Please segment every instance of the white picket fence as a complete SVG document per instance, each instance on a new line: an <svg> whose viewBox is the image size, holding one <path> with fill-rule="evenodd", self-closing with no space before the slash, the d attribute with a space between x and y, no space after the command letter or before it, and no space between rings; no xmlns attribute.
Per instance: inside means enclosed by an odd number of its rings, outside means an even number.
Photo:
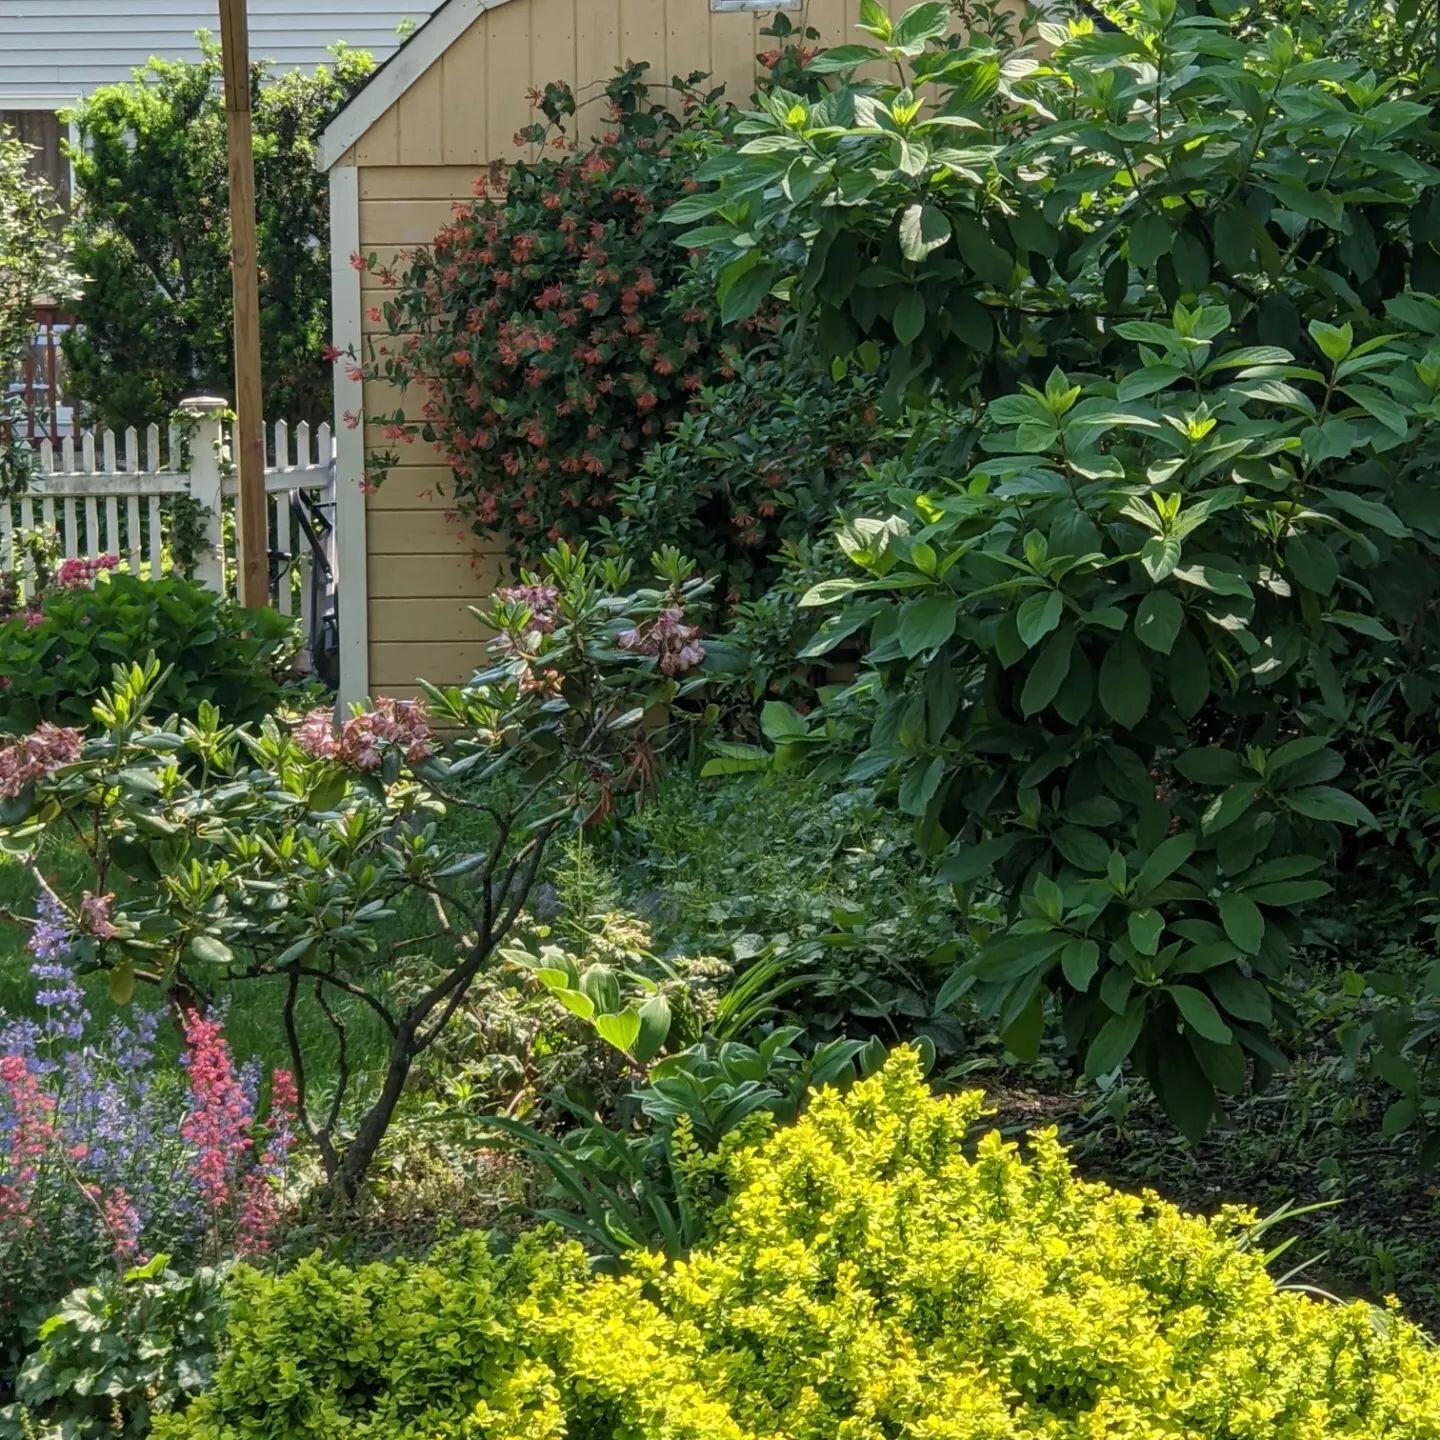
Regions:
<svg viewBox="0 0 1440 1440"><path fill-rule="evenodd" d="M26 573L21 535L38 529L58 533L64 556L91 558L114 553L132 573L155 579L172 567L170 538L176 516L175 497L187 496L197 504L206 544L195 565L194 576L215 591L234 595L235 558L226 537L225 515L232 512L237 484L227 462L234 439L220 417L226 402L205 397L181 406L196 418L193 424L148 427L145 432L82 431L57 443L46 440L37 447L38 474L20 497L0 502L0 571ZM333 505L335 446L330 427L280 422L266 428L266 473L273 604L285 615L299 614L308 631L312 616L312 549L291 515L290 496L297 490L310 491L322 505ZM334 549L327 556L333 573Z"/></svg>

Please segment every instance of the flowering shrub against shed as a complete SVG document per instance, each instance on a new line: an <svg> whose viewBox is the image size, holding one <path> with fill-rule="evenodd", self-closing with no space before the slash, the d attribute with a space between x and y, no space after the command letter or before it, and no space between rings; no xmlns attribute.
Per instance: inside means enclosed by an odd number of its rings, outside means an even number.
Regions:
<svg viewBox="0 0 1440 1440"><path fill-rule="evenodd" d="M719 305L706 287L691 282L689 256L659 221L660 212L686 192L721 115L714 98L694 89L704 77L691 76L681 94L682 119L651 99L644 63L624 69L604 90L613 127L595 143L578 146L566 133L578 110L569 87L554 84L535 97L543 119L521 138L536 144L537 158L494 170L476 183L478 201L394 271L360 258L396 289L369 317L387 332L363 367L367 376L409 390L399 410L371 416L392 443L433 443L453 472L453 498L460 517L481 532L502 534L519 557L530 560L557 538L579 539L615 505L617 485L637 467L639 452L693 405L702 388L731 371L731 351L722 336ZM379 483L400 458L394 449L369 457L369 483Z"/></svg>

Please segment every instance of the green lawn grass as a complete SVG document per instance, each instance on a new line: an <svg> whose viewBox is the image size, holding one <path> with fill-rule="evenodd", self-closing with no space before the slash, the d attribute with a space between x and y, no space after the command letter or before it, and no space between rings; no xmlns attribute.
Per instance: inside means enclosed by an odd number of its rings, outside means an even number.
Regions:
<svg viewBox="0 0 1440 1440"><path fill-rule="evenodd" d="M215 986L211 998L225 1006L225 1032L237 1062L258 1059L265 1071L291 1067L291 1057L281 1021L285 982L275 977ZM34 1014L35 981L30 972L31 958L26 949L26 932L15 924L0 920L0 1016L22 1017ZM384 1069L385 1033L377 1017L366 1007L343 996L344 1005L333 1006L347 1025L352 1069L357 1078ZM297 1022L305 1050L310 1083L323 1090L333 1077L338 1054L328 1022L308 994L297 1007ZM12 858L0 853L0 909L25 917L34 912L36 889L32 876ZM83 888L84 856L77 848L52 845L45 856L45 873L64 888ZM123 1009L111 999L104 974L92 974L81 979L96 1035ZM164 1052L178 1055L183 1045L177 1024L161 1028L160 1044ZM141 985L130 1004L154 1006L162 1002L157 992Z"/></svg>
<svg viewBox="0 0 1440 1440"><path fill-rule="evenodd" d="M209 997L225 1006L225 1032L237 1061L258 1059L265 1071L292 1066L282 1018L286 981L271 977L212 985ZM330 1006L346 1025L352 1097L364 1097L376 1086L387 1062L388 1036L379 1018L363 1002L329 991ZM34 986L24 928L0 918L0 1017L33 1015ZM339 1057L333 1029L310 992L302 992L295 1015L306 1060L307 1082L314 1093L325 1093L334 1078ZM41 869L66 894L78 895L86 886L87 864L80 846L56 839L45 846ZM13 858L0 851L0 910L24 918L35 912L35 879ZM441 820L443 845L461 851L485 849L488 840L483 819L476 812L456 807ZM405 904L378 933L382 948L435 928L422 896L413 902ZM97 1033L117 1011L103 974L81 978ZM161 1042L167 1052L179 1054L181 1042L178 1026L164 1026ZM142 985L131 1003L154 1006L162 997ZM383 971L374 979L387 1000L393 976ZM437 963L447 958L436 951Z"/></svg>

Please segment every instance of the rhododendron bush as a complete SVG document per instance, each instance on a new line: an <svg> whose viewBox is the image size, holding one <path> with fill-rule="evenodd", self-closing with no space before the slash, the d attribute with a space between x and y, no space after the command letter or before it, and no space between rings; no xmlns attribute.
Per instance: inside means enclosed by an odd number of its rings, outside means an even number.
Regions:
<svg viewBox="0 0 1440 1440"><path fill-rule="evenodd" d="M461 209L430 246L413 251L394 269L357 256L395 290L368 318L386 333L361 369L404 390L401 409L369 417L391 447L369 457L369 483L378 484L399 459L396 445L433 444L453 473L451 494L458 516L481 533L500 533L526 561L555 539L585 536L601 515L614 513L618 484L636 468L641 451L695 405L701 388L728 374L741 336L724 333L723 303L691 275L690 260L658 216L688 190L725 113L692 75L672 110L652 101L641 63L612 79L603 95L612 126L593 143L577 145L566 131L578 113L574 94L554 84L534 97L543 118L520 138L534 143L537 158L493 171L477 183L477 203Z"/></svg>
<svg viewBox="0 0 1440 1440"><path fill-rule="evenodd" d="M96 709L93 733L47 725L0 746L0 845L31 869L46 909L24 923L32 954L47 959L63 934L67 965L107 974L112 999L125 1004L140 986L168 994L182 1014L191 1089L202 1101L176 1140L202 1159L193 1176L200 1208L231 1213L237 1245L257 1249L275 1218L271 1187L258 1181L286 1161L290 1139L251 1140L254 1100L232 1071L210 1005L233 985L271 983L293 1063L273 1091L342 1197L353 1197L387 1129L413 1063L437 1038L518 918L550 837L568 824L598 824L615 812L625 793L648 785L678 722L656 728L652 719L696 687L705 645L690 614L707 589L673 553L659 557L662 585L626 593L628 569L561 546L547 557L545 570L498 595L489 617L496 663L471 686L429 691L427 701L386 698L340 722L318 710L291 726L270 718L254 733L226 725L214 707L159 723L150 712L163 676L156 663L121 671ZM15 1206L29 1184L29 1149L54 1126L55 1110L32 1068L3 1075L19 1125L8 1161L0 1128L0 1211ZM389 1059L380 1080L350 1073L338 1003L370 1010L388 1035ZM438 822L456 804L479 812L490 826L486 853L467 854ZM89 873L57 877L43 837L62 823L80 837ZM317 1094L305 1053L317 1032L339 1050L338 1076ZM438 936L384 923L417 896L442 919ZM128 1196L101 1185L95 1204L122 1212Z"/></svg>

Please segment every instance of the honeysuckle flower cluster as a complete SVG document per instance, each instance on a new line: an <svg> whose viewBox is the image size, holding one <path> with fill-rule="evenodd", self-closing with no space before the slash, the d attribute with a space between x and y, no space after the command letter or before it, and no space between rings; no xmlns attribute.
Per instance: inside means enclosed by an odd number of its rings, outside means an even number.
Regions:
<svg viewBox="0 0 1440 1440"><path fill-rule="evenodd" d="M15 798L29 785L43 781L63 766L75 763L82 757L83 737L80 730L45 722L30 734L14 741L0 749L0 798Z"/></svg>
<svg viewBox="0 0 1440 1440"><path fill-rule="evenodd" d="M372 709L353 716L337 731L330 710L315 710L307 714L294 733L295 742L304 752L316 758L333 760L345 766L365 772L380 770L386 750L397 750L408 763L417 763L435 753L433 733L425 706L421 701L385 697L375 703Z"/></svg>
<svg viewBox="0 0 1440 1440"><path fill-rule="evenodd" d="M397 463L399 445L420 440L433 444L451 473L456 513L468 524L505 535L516 555L528 559L556 539L581 537L615 507L617 489L647 446L696 405L703 387L729 374L757 327L727 332L709 293L686 293L690 261L659 217L691 187L700 151L694 136L708 129L714 112L683 96L680 119L652 100L636 66L607 86L615 127L577 148L566 133L577 102L566 86L549 87L535 101L544 119L523 133L541 152L478 184L476 204L460 206L432 244L384 264L353 258L393 292L369 319L394 339L361 366L367 375L424 392L422 407L364 417L394 450L369 456L367 484L374 485ZM360 357L336 351L337 363L352 367Z"/></svg>
<svg viewBox="0 0 1440 1440"><path fill-rule="evenodd" d="M660 672L669 676L681 675L699 665L705 654L698 627L686 624L684 611L676 607L667 607L654 620L623 632L616 641L619 647L634 653L655 657Z"/></svg>

